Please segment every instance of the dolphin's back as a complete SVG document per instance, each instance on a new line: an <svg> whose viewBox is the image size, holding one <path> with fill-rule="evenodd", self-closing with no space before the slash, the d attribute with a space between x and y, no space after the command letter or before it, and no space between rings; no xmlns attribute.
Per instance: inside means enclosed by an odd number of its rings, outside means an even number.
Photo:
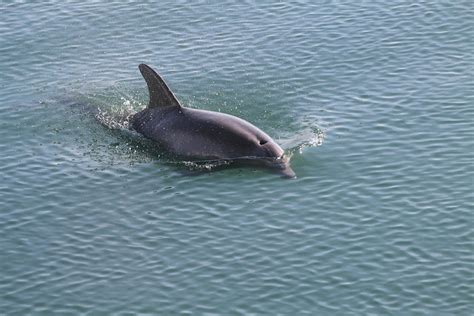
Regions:
<svg viewBox="0 0 474 316"><path fill-rule="evenodd" d="M182 107L178 110L153 108L138 113L132 120L133 129L178 155L202 159L228 159L254 156L259 154L253 150L259 142L266 142L270 137L253 125L237 117L221 113Z"/></svg>

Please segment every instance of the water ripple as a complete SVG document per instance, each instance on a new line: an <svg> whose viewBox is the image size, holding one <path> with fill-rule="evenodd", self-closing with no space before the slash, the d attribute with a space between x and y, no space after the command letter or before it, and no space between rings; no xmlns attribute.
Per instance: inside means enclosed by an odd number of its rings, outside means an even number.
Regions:
<svg viewBox="0 0 474 316"><path fill-rule="evenodd" d="M401 0L388 3L363 1L256 3L161 2L155 5L120 3L0 3L1 130L0 154L0 310L6 314L296 314L423 314L470 315L474 302L472 252L473 159L472 8L471 1L412 2ZM127 115L146 105L147 90L135 65L144 62L155 65L185 105L233 114L253 122L278 140L290 154L298 179L286 182L262 170L231 168L193 176L181 174L184 166L171 163L146 140L126 132Z"/></svg>

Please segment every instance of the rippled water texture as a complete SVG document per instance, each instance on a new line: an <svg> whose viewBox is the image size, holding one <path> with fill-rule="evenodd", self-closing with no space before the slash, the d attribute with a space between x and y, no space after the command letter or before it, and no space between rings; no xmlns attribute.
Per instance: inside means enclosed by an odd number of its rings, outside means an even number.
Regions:
<svg viewBox="0 0 474 316"><path fill-rule="evenodd" d="M0 314L90 314L227 315L242 314L325 315L469 315L474 308L473 225L474 186L473 1L304 1L281 3L174 2L144 5L129 3L0 3ZM126 130L126 116L147 104L147 88L136 66L143 61L157 68L185 106L231 113L250 121L271 135L290 153L297 180L283 180L268 171L249 168L223 168L215 172L190 174L190 167L168 158L148 141Z"/></svg>

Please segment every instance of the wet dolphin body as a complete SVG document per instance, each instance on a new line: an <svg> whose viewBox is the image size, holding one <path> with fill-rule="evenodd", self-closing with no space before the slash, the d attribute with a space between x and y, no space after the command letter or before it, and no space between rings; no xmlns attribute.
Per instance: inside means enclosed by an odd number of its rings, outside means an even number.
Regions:
<svg viewBox="0 0 474 316"><path fill-rule="evenodd" d="M150 67L140 63L139 68L148 86L150 100L147 107L133 116L131 120L131 127L136 131L157 143L171 153L183 158L193 160L219 160L261 165L276 169L285 176L291 178L295 177L282 148L265 133L247 121L231 115L210 111L187 108L182 106L161 77Z"/></svg>

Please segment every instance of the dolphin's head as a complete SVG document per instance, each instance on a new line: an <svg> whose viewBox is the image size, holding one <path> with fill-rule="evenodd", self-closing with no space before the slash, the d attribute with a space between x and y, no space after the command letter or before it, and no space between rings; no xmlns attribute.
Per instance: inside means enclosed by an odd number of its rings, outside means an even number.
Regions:
<svg viewBox="0 0 474 316"><path fill-rule="evenodd" d="M289 165L289 159L285 154L284 150L267 134L249 122L234 116L227 114L195 109L182 108L184 117L189 118L185 125L195 127L196 134L200 135L199 141L194 141L193 146L208 148L207 153L214 151L212 158L231 160L248 165L254 165L263 166L277 171L287 178L295 178L295 174Z"/></svg>
<svg viewBox="0 0 474 316"><path fill-rule="evenodd" d="M287 178L295 178L296 176L294 172L291 168L289 162L289 158L285 154L283 149L272 139L268 135L264 134L257 136L257 144L255 148L257 160L262 163L269 168L277 170L282 175Z"/></svg>

